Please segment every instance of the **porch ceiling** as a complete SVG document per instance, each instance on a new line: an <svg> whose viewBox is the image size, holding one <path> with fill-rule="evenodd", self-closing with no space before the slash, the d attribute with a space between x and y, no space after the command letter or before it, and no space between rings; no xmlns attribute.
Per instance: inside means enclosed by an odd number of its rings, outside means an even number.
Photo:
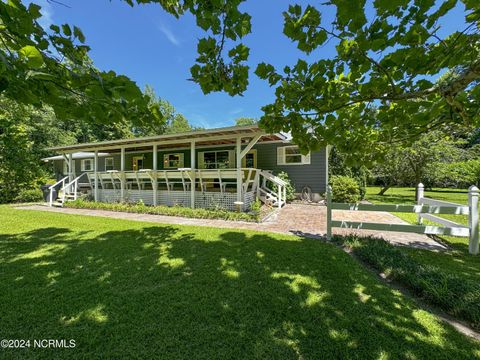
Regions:
<svg viewBox="0 0 480 360"><path fill-rule="evenodd" d="M279 141L284 141L288 139L282 134L266 134L256 125L250 125L248 126L239 126L205 130L174 134L161 135L150 137L136 138L90 143L79 144L47 148L52 151L67 153L82 151L105 150L112 152L120 151L121 147L138 150L151 150L152 145L157 144L158 149L167 148L186 147L190 146L191 141L195 140L196 146L223 145L234 145L238 136L249 138L262 133L262 135L258 142Z"/></svg>

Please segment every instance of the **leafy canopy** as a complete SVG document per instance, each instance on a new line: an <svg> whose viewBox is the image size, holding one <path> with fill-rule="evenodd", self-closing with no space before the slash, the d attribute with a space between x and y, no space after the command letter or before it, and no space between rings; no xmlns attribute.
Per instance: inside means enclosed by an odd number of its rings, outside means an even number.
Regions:
<svg viewBox="0 0 480 360"><path fill-rule="evenodd" d="M479 124L480 71L479 38L480 0L377 0L370 2L363 0L330 0L320 5L290 5L284 13L284 32L310 60L299 59L295 64L278 70L270 64L260 63L254 73L275 88L276 100L263 107L264 115L259 124L270 131L290 131L294 139L304 150L317 148L328 143L336 145L340 151L352 154L365 153L380 149L392 142L414 139L424 132L449 123ZM249 48L240 41L251 29L251 16L239 10L242 0L227 1L223 0L200 1L190 0L137 0L137 3L158 3L168 12L178 17L188 11L195 16L199 27L206 31L206 36L198 41L198 59L191 69L192 77L201 87L204 92L225 91L232 95L243 94L248 84L248 65ZM454 32L443 36L441 21L457 7L463 9L464 17L457 22L466 24ZM321 50L328 42L336 45L336 55L330 58L321 58ZM322 13L329 6L336 10L335 20L327 24ZM124 0L133 6L134 0ZM435 80L447 72L439 81Z"/></svg>
<svg viewBox="0 0 480 360"><path fill-rule="evenodd" d="M39 108L45 105L51 106L58 118L83 119L98 123L110 123L127 118L134 119L139 125L162 117L158 108L150 105L148 96L144 95L135 83L127 77L111 71L106 72L97 70L88 56L89 48L85 43L85 37L78 27L65 24L59 26L51 24L50 29L43 29L38 21L41 16L41 6L31 2L27 7L18 0L0 0L0 94L25 105L33 105Z"/></svg>

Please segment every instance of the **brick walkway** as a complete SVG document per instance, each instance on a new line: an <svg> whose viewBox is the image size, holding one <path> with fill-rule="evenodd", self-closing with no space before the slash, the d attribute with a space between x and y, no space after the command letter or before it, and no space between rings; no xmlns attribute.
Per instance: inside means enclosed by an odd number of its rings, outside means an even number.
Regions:
<svg viewBox="0 0 480 360"><path fill-rule="evenodd" d="M46 206L38 205L18 207L22 209L49 211L70 214L93 216L100 216L119 219L183 225L207 226L221 228L235 228L282 233L286 233L317 237L324 236L326 232L326 208L322 206L295 204L288 204L280 211L275 214L268 220L262 223L255 223L200 219L192 219L179 217L156 215L127 213L98 210L62 208L51 208ZM354 232L360 235L371 235L381 237L393 243L415 247L438 250L446 249L443 245L424 235L408 233L388 232L360 230L334 229L333 234L345 234ZM334 210L332 218L350 221L363 221L394 224L405 224L402 220L388 212L371 212Z"/></svg>

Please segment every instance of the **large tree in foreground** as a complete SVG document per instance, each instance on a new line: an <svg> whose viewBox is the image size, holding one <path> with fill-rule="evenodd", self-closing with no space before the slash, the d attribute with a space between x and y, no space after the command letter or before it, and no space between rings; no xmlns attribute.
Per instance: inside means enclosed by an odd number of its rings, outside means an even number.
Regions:
<svg viewBox="0 0 480 360"><path fill-rule="evenodd" d="M40 25L41 7L32 2L27 7L18 0L0 0L0 95L4 96L24 105L33 105L39 108L46 106L53 108L57 117L84 120L96 123L122 122L125 118L132 119L140 125L162 116L159 110L149 102L149 97L144 94L133 81L126 77L110 71L106 72L96 69L88 56L89 48L85 43L84 35L79 28L65 24L60 26L52 25L46 30Z"/></svg>
<svg viewBox="0 0 480 360"><path fill-rule="evenodd" d="M326 2L308 6L290 5L284 13L284 32L308 57L282 69L263 63L257 66L255 73L275 88L276 100L263 107L262 126L271 131L290 131L295 141L305 148L313 149L328 142L335 144L342 152L357 153L371 151L377 146L413 139L422 133L448 123L479 124L480 39L479 34L480 0L376 0L372 3L365 0L331 0ZM224 91L232 95L242 94L248 86L248 65L249 48L240 41L251 29L251 16L239 10L242 0L197 1L193 0L136 0L137 3L157 3L170 13L178 17L188 11L196 17L198 26L205 30L207 35L198 41L198 59L191 69L192 78L199 84L204 92ZM447 34L441 26L446 16L451 16L457 6L464 15L456 20L457 30ZM326 59L321 57L321 50L327 43L336 45L336 55ZM336 12L334 21L325 21L323 14L328 7L333 7ZM124 0L132 6L135 0Z"/></svg>

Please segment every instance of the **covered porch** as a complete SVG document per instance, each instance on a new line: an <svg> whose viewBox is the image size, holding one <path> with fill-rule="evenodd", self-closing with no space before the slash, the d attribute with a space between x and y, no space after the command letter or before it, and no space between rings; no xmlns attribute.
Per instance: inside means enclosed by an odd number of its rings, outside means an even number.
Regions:
<svg viewBox="0 0 480 360"><path fill-rule="evenodd" d="M109 202L143 202L148 205L186 206L194 208L217 208L248 211L256 198L280 207L285 204L285 182L274 176L266 169L256 169L256 153L252 153L252 148L258 143L286 141L282 134L266 134L256 126L244 126L209 130L144 138L137 138L51 148L63 155L68 173L61 181L61 193L62 201L77 198L80 184L87 183L94 201ZM80 151L92 153L91 163L86 170L83 165L80 174L75 172L74 155ZM103 169L99 167L99 161L102 157L104 164ZM127 166L127 157L130 161Z"/></svg>

